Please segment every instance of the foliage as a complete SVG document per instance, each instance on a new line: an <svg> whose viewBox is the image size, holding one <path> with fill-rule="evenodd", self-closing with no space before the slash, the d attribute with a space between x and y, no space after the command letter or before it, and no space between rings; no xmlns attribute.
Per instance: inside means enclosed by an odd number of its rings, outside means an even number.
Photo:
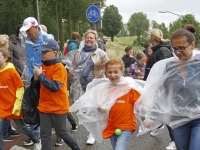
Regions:
<svg viewBox="0 0 200 150"><path fill-rule="evenodd" d="M106 7L104 11L103 20L102 18L103 23L102 24L103 26L101 31L102 31L104 35L111 37L111 41L114 41L114 36L118 34L122 26L122 16L119 14L118 9L118 8L113 5L109 5L111 6Z"/></svg>
<svg viewBox="0 0 200 150"><path fill-rule="evenodd" d="M200 43L200 23L195 19L194 15L190 14L185 14L187 15L181 16L181 26L183 29L185 25L188 24L193 24L196 28L195 36L196 38L196 45L199 45ZM176 30L180 28L180 19L177 19L175 22L171 23L171 25L169 31L169 35L170 35Z"/></svg>
<svg viewBox="0 0 200 150"><path fill-rule="evenodd" d="M133 36L136 35L137 37L137 41L139 45L140 43L140 37L143 33L148 31L149 29L149 20L147 18L146 14L141 13L143 12L137 12L139 13L135 13L132 15L131 16L127 24L128 30L131 36L132 34Z"/></svg>
<svg viewBox="0 0 200 150"><path fill-rule="evenodd" d="M151 23L151 27L152 29L156 28L160 29L163 33L163 38L165 39L169 39L170 37L169 38L169 33L168 29L165 25L164 23L159 24L155 21L153 20Z"/></svg>
<svg viewBox="0 0 200 150"><path fill-rule="evenodd" d="M121 29L119 33L118 33L116 37L124 37L128 36L127 24L123 24Z"/></svg>

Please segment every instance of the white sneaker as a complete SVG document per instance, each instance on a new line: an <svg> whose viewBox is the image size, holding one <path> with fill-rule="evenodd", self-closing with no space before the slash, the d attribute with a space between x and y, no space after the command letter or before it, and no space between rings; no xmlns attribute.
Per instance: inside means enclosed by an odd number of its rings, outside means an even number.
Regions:
<svg viewBox="0 0 200 150"><path fill-rule="evenodd" d="M90 145L93 145L95 142L95 140L91 133L89 135L86 143Z"/></svg>
<svg viewBox="0 0 200 150"><path fill-rule="evenodd" d="M41 150L41 142L39 143L34 143L34 150Z"/></svg>
<svg viewBox="0 0 200 150"><path fill-rule="evenodd" d="M166 150L177 150L176 146L173 140L172 142L170 142L168 146L167 145Z"/></svg>
<svg viewBox="0 0 200 150"><path fill-rule="evenodd" d="M157 136L160 130L163 129L164 129L164 125L163 125L159 128L157 128L150 132L150 135L153 136Z"/></svg>

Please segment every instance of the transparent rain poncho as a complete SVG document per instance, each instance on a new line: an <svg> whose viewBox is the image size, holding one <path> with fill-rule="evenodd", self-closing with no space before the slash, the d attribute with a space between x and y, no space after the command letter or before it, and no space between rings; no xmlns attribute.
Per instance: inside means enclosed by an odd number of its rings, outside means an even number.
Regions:
<svg viewBox="0 0 200 150"><path fill-rule="evenodd" d="M149 128L145 128L144 124L144 120L152 119L154 123L151 127L151 129L154 129L163 123L167 124L173 129L189 122L195 119L200 118L200 52L193 50L193 54L189 61L182 61L175 57L159 61L159 62L155 64L151 70L143 90L143 93L135 104L135 113L137 117L141 122L141 125L139 131L139 135L147 132L150 130Z"/></svg>
<svg viewBox="0 0 200 150"><path fill-rule="evenodd" d="M70 108L70 112L73 112L78 111L77 115L79 120L79 124L81 124L93 135L97 142L101 142L103 138L102 139L102 134L103 128L104 130L107 125L109 111L114 104L116 99L126 94L132 89L134 89L141 93L142 89L141 84L144 84L144 81L138 81L140 84L138 84L136 80L133 79L129 77L121 77L120 81L116 84L115 85L113 84L106 78L93 79L93 81L88 84L86 91ZM99 112L98 109L100 107L106 110L106 112Z"/></svg>

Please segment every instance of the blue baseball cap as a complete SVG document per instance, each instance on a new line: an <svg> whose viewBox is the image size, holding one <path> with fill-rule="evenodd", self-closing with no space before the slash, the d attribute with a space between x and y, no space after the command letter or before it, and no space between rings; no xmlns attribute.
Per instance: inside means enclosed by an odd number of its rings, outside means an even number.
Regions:
<svg viewBox="0 0 200 150"><path fill-rule="evenodd" d="M57 50L61 49L60 48L57 42L58 41L56 41L53 39L48 39L44 41L41 46L37 48L38 50L43 51L48 51L50 49Z"/></svg>

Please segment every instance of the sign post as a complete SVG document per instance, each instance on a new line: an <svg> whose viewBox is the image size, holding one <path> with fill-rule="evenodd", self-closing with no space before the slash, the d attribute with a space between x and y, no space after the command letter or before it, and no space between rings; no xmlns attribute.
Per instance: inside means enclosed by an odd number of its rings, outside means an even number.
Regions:
<svg viewBox="0 0 200 150"><path fill-rule="evenodd" d="M97 6L93 4L94 5L90 5L87 9L86 12L86 16L89 22L91 22L93 24L93 28L96 30L97 29L97 25L101 16L101 13L99 7L97 7Z"/></svg>

